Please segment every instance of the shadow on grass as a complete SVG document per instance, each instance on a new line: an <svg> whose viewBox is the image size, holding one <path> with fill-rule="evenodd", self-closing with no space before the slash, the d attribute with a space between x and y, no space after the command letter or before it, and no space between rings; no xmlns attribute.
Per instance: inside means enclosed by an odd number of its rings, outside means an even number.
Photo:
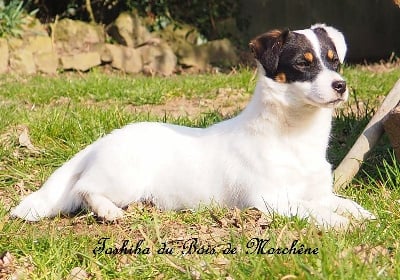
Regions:
<svg viewBox="0 0 400 280"><path fill-rule="evenodd" d="M370 109L367 104L366 108L353 107L347 106L349 107L338 110L333 120L332 132L327 154L328 160L332 165L333 170L337 167L341 161L352 147L374 114L376 109ZM385 163L394 164L393 150L386 134L378 141L376 146L372 148L367 158L364 162L355 178L356 180L365 181L369 181L369 178L380 178L385 172Z"/></svg>

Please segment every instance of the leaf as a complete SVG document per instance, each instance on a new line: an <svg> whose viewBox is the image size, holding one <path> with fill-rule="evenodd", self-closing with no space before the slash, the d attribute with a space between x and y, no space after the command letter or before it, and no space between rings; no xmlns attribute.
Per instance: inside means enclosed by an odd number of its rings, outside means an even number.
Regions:
<svg viewBox="0 0 400 280"><path fill-rule="evenodd" d="M0 260L0 268L4 268L9 267L13 264L14 260L13 256L10 254L11 253L7 251L2 254L1 253Z"/></svg>
<svg viewBox="0 0 400 280"><path fill-rule="evenodd" d="M22 127L22 131L19 135L19 138L18 138L20 146L25 147L30 151L35 152L33 153L38 153L39 151L31 142L29 135L29 132L28 127L24 126Z"/></svg>
<svg viewBox="0 0 400 280"><path fill-rule="evenodd" d="M354 248L345 250L340 254L340 258L343 258L350 254L355 254L362 262L367 263L372 263L380 256L389 256L391 255L389 250L385 247L379 245L374 247L366 245L359 245L355 247Z"/></svg>
<svg viewBox="0 0 400 280"><path fill-rule="evenodd" d="M9 275L13 273L15 270L15 264L14 258L10 252L7 251L0 254L0 279L4 279L2 277L5 275Z"/></svg>
<svg viewBox="0 0 400 280"><path fill-rule="evenodd" d="M86 271L83 269L79 267L74 267L71 271L66 280L85 280L89 278L89 277Z"/></svg>

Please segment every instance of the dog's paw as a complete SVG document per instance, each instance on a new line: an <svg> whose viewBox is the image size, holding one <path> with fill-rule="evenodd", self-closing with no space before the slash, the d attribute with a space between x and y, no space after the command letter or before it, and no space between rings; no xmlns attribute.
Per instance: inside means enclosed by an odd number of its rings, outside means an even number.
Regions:
<svg viewBox="0 0 400 280"><path fill-rule="evenodd" d="M114 206L116 207L106 207L108 208L103 207L96 212L96 215L101 219L112 222L123 218L124 212L121 208Z"/></svg>
<svg viewBox="0 0 400 280"><path fill-rule="evenodd" d="M331 213L330 215L324 216L311 217L311 219L315 220L316 224L326 229L331 228L333 228L343 230L348 228L350 224L350 220L347 218L342 216L335 213Z"/></svg>
<svg viewBox="0 0 400 280"><path fill-rule="evenodd" d="M334 211L341 215L349 215L353 217L358 220L373 220L377 218L370 212L352 200L338 197L336 210Z"/></svg>
<svg viewBox="0 0 400 280"><path fill-rule="evenodd" d="M372 214L372 213L365 209L361 207L358 209L358 213L357 216L354 216L358 219L363 220L375 220L377 219L375 215Z"/></svg>

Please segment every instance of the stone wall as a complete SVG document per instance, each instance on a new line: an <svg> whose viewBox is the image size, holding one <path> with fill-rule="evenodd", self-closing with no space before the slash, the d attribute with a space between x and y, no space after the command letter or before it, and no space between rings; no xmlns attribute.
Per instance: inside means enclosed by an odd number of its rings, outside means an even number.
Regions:
<svg viewBox="0 0 400 280"><path fill-rule="evenodd" d="M198 44L200 35L190 26L170 26L161 32L150 33L142 22L141 18L134 13L122 13L112 25L106 27L68 19L63 19L48 26L43 26L35 18L27 18L26 23L23 27L23 35L19 38L0 39L0 73L14 72L21 74L34 74L38 72L52 74L65 70L87 71L92 68L103 65L109 65L114 68L132 74L140 73L169 76L182 68L189 68L198 71L205 71L212 65L226 66L235 65L238 61L235 48L228 39L211 41L203 44Z"/></svg>

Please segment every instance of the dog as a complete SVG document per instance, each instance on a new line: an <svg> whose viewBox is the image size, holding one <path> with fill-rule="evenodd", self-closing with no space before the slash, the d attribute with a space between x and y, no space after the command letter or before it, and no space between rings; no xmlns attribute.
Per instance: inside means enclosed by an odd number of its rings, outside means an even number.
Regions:
<svg viewBox="0 0 400 280"><path fill-rule="evenodd" d="M258 77L254 93L247 107L237 116L203 129L151 122L134 123L116 130L83 149L53 173L41 188L28 196L16 207L11 210L11 217L18 217L30 221L87 208L104 220L113 221L123 218L123 208L136 201L149 200L161 209L175 210L192 208L213 202L224 206L241 208L254 207L266 213L275 213L286 216L295 216L306 219L324 227L343 227L350 223L352 217L356 219L374 219L373 215L354 201L335 195L332 190L333 179L330 165L326 159L333 109L348 99L348 90L345 80L338 72L347 50L343 34L333 27L321 23L304 30L274 30L256 37L249 45L257 63Z"/></svg>

